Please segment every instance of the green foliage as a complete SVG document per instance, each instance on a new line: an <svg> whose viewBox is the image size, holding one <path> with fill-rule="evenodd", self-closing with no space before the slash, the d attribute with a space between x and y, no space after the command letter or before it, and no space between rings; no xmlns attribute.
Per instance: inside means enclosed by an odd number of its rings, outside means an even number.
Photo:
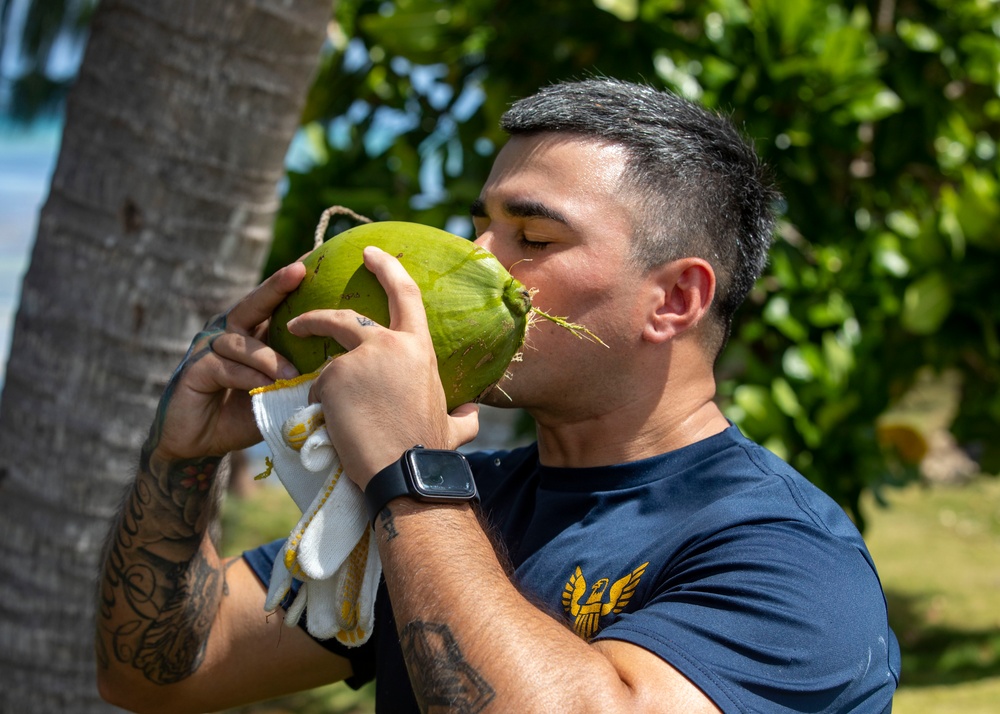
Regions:
<svg viewBox="0 0 1000 714"><path fill-rule="evenodd" d="M696 75L704 101L735 108L781 181L788 205L768 276L759 283L752 300L761 310L745 310L724 363L732 376L722 387L732 400L731 414L749 434L766 442L856 513L860 491L903 475L902 465L877 443L875 420L911 385L920 367L958 368L965 377L965 392L955 432L962 442L979 447L984 468L1000 469L993 432L997 429L1000 354L995 337L1000 304L990 278L1000 253L993 216L997 210L998 67L1000 8L995 4L971 2L897 4L895 18L872 17L867 7L802 1L789 13L785 3L751 2L752 14L726 13L723 2L697 11L705 28L713 11L723 15L725 29L674 56L674 64L701 62L725 46L735 48L724 56L740 73L722 80ZM752 411L743 404L748 388L759 398Z"/></svg>
<svg viewBox="0 0 1000 714"><path fill-rule="evenodd" d="M512 0L343 0L335 6L338 29L307 106L301 140L306 160L290 176L270 270L308 250L322 208L339 203L376 219L415 220L468 234L467 205L475 197L502 140L496 122L510 101L553 81L602 74L660 85L734 115L773 168L786 199L770 268L753 293L719 365L721 401L744 431L772 448L844 504L861 521L857 502L862 491L906 478L915 471L877 439L876 420L904 393L922 367L957 369L964 378L964 393L954 432L990 472L1000 470L1000 440L993 438L1000 420L1000 296L991 283L1000 252L1000 175L996 141L1000 126L1000 5L982 0L899 0L895 3L806 0L558 0L531 4Z"/></svg>
<svg viewBox="0 0 1000 714"><path fill-rule="evenodd" d="M0 67L0 86L4 87L1 104L3 113L16 123L26 124L61 110L62 104L73 81L75 69L59 68L53 59L57 53L55 47L62 42L63 55L72 47L78 49L89 25L97 0L33 0L25 4L23 17L14 18L14 0L0 0L0 58L8 60ZM18 25L14 25L15 19L21 20ZM8 53L10 46L17 50Z"/></svg>

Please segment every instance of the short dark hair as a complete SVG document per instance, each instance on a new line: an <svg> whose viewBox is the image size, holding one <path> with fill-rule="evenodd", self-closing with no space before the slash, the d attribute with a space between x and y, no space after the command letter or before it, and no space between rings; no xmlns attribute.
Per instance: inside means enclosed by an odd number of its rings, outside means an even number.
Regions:
<svg viewBox="0 0 1000 714"><path fill-rule="evenodd" d="M627 152L627 165L622 188L637 194L633 259L645 271L672 260L693 256L708 259L717 275L717 288L712 310L716 353L722 349L729 334L733 317L765 267L775 221L774 208L780 197L752 144L741 135L729 119L672 93L607 77L551 85L513 104L501 119L501 128L512 136L554 132L576 134L622 146Z"/></svg>

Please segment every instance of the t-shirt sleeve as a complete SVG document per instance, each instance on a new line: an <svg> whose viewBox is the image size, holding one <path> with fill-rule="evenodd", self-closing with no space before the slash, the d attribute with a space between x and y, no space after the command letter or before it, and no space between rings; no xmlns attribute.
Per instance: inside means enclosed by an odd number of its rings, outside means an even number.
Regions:
<svg viewBox="0 0 1000 714"><path fill-rule="evenodd" d="M651 592L634 612L628 612L599 632L595 639L615 639L633 643L661 656L701 689L724 711L823 711L882 712L890 706L897 675L891 662L898 661L898 646L887 625L882 592L876 575L862 551L801 520L734 526L691 543L683 554L659 573Z"/></svg>
<svg viewBox="0 0 1000 714"><path fill-rule="evenodd" d="M351 661L353 675L344 681L353 689L357 689L373 679L375 674L375 649L376 633L373 633L367 642L359 647L349 648L333 638L325 640L313 637L319 644L328 650ZM278 540L243 553L244 559L266 589L269 585L274 561L285 540ZM293 580L291 590L281 604L282 609L287 609L301 585L298 580ZM307 609L297 625L305 630L308 614Z"/></svg>

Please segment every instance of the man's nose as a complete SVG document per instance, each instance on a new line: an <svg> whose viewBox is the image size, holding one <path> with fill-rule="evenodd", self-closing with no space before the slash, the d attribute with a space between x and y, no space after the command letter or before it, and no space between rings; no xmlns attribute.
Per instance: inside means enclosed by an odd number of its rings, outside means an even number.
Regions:
<svg viewBox="0 0 1000 714"><path fill-rule="evenodd" d="M499 252L501 248L500 244L492 230L486 230L474 240L477 245L493 254L501 263L505 268L509 269L509 264L508 260L509 256L507 258Z"/></svg>
<svg viewBox="0 0 1000 714"><path fill-rule="evenodd" d="M494 241L494 237L492 231L485 231L474 239L474 243L487 250L493 252L491 247Z"/></svg>
<svg viewBox="0 0 1000 714"><path fill-rule="evenodd" d="M491 252L500 264L509 272L518 259L517 257L512 255L509 251L504 249L501 243L493 240L492 244L482 245L482 247Z"/></svg>

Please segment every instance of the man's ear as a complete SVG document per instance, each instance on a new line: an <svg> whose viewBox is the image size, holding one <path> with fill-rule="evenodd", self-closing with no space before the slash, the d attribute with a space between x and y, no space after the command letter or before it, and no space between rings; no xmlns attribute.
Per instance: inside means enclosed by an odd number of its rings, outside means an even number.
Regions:
<svg viewBox="0 0 1000 714"><path fill-rule="evenodd" d="M649 342L660 343L674 338L696 326L708 312L714 296L716 280L713 268L705 259L690 257L669 262L652 270L648 276L653 296L643 336Z"/></svg>

